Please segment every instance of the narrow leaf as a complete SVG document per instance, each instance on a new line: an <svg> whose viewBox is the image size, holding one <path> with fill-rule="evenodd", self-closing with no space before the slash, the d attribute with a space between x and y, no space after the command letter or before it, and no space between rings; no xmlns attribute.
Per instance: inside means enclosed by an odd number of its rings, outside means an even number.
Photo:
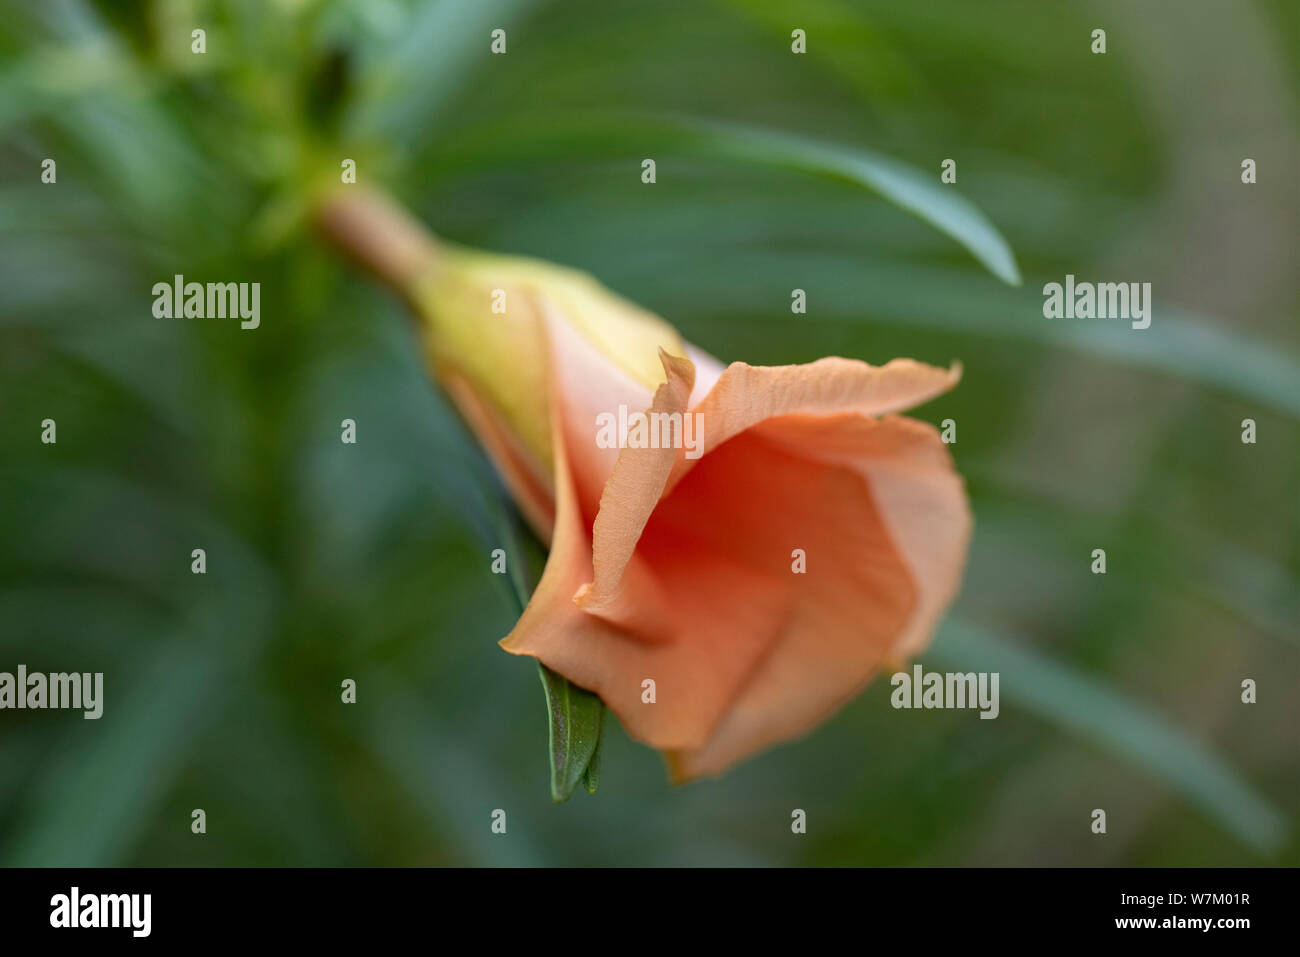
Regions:
<svg viewBox="0 0 1300 957"><path fill-rule="evenodd" d="M598 696L573 684L564 677L552 671L539 661L538 668L545 695L549 722L549 747L552 797L558 804L566 801L581 781L588 793L595 794L599 780L599 761L604 728L604 703ZM536 579L531 570L542 563L541 545L532 536L522 532L520 516L502 498L500 508L494 509L493 520L501 541L506 546L508 577L521 614L527 604Z"/></svg>
<svg viewBox="0 0 1300 957"><path fill-rule="evenodd" d="M587 765L584 775L583 783L586 791L590 794L595 794L598 789L599 783L601 761L603 753L603 728L604 712L602 708L601 715L601 727L598 737L596 747Z"/></svg>
<svg viewBox="0 0 1300 957"><path fill-rule="evenodd" d="M1157 776L1245 843L1262 852L1275 851L1286 838L1290 823L1272 806L1252 790L1231 767L1177 727L1104 684L1052 660L1023 645L1008 642L969 622L951 619L943 627L931 653L946 665L965 671L999 672L1002 692L1017 705L1092 742L1138 769Z"/></svg>
<svg viewBox="0 0 1300 957"><path fill-rule="evenodd" d="M752 163L821 176L866 189L922 219L961 244L999 279L1014 286L1022 280L1009 244L978 208L939 181L938 172L927 173L861 146L825 142L800 135L709 118L655 114L630 117L585 114L511 123L457 135L457 141L430 161L441 172L479 170L487 166L579 156L588 161L598 155L656 155L667 152Z"/></svg>
<svg viewBox="0 0 1300 957"><path fill-rule="evenodd" d="M571 683L539 662L538 669L546 695L550 729L551 779L552 798L558 803L566 801L581 781L590 793L595 792L599 774L598 758L603 730L604 706L599 697Z"/></svg>

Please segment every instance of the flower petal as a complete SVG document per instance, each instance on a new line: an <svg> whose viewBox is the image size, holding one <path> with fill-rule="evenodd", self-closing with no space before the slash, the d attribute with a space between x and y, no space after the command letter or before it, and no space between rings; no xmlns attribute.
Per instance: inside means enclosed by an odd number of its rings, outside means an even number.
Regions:
<svg viewBox="0 0 1300 957"><path fill-rule="evenodd" d="M852 412L835 416L791 416L774 419L751 431L770 445L857 477L870 492L882 528L908 582L907 591L913 597L904 616L887 615L888 627L879 628L880 612L898 608L877 590L855 588L838 564L826 569L826 557L809 550L807 586L789 623L737 698L705 748L680 750L668 756L671 773L679 780L718 773L739 760L769 746L804 734L862 689L879 667L923 648L958 587L971 531L971 519L962 482L934 428L923 423L895 416L878 420ZM848 516L842 514L837 529L849 533Z"/></svg>
<svg viewBox="0 0 1300 957"><path fill-rule="evenodd" d="M800 365L758 367L738 362L729 364L705 397L691 409L701 415L704 455L736 435L768 419L795 413L820 414L853 411L873 416L902 411L944 393L954 387L962 377L960 363L947 370L908 359L895 359L880 367L841 357L829 357ZM695 463L685 459L678 464L668 486L674 485Z"/></svg>
<svg viewBox="0 0 1300 957"><path fill-rule="evenodd" d="M563 444L563 430L557 416L554 429L556 446L556 524L550 554L543 576L517 625L500 644L508 652L535 657L579 686L598 693L634 737L659 749L701 747L759 658L783 614L784 595L744 567L708 562L711 590L754 597L725 628L691 633L691 641L647 642L600 617L586 613L571 600L575 591L593 577L590 540ZM697 588L678 590L684 576L698 586L704 556L686 554L667 587L674 601L661 603L661 595L641 596L636 606L661 608L683 622L701 614L710 598ZM643 702L643 680L653 679L662 702ZM623 588L637 588L638 579L624 580Z"/></svg>
<svg viewBox="0 0 1300 957"><path fill-rule="evenodd" d="M556 404L578 503L589 523L595 517L603 490L616 465L620 452L618 446L602 447L596 443L598 415L617 414L620 407L640 411L650 407L655 389L610 360L601 349L574 327L556 307L546 301L542 308L545 325L553 395L552 400Z"/></svg>
<svg viewBox="0 0 1300 957"><path fill-rule="evenodd" d="M549 476L492 405L481 397L465 377L447 370L442 379L444 387L489 457L525 519L544 543L549 543L553 534L554 516L554 490Z"/></svg>
<svg viewBox="0 0 1300 957"><path fill-rule="evenodd" d="M695 371L690 360L670 355L660 349L666 380L656 391L647 416L677 416L676 444L665 444L661 447L625 447L620 452L614 469L602 492L599 509L593 525L593 582L579 590L573 600L592 614L614 614L618 587L646 523L659 501L675 462L681 455L682 419L693 387Z"/></svg>

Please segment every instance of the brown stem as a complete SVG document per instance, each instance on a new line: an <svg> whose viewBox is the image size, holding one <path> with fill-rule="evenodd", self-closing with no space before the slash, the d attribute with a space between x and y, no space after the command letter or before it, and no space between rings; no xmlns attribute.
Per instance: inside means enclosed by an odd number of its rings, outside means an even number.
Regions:
<svg viewBox="0 0 1300 957"><path fill-rule="evenodd" d="M356 186L337 187L318 207L316 221L320 233L349 258L406 298L411 298L416 280L437 268L440 252L439 244L423 225L402 207L382 193Z"/></svg>

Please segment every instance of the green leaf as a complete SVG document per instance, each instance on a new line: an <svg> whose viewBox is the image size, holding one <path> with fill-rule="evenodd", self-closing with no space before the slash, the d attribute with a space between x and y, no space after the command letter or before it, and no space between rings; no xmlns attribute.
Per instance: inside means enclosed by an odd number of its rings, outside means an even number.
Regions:
<svg viewBox="0 0 1300 957"><path fill-rule="evenodd" d="M1286 838L1290 825L1278 811L1250 788L1229 765L1167 721L1107 686L1046 657L1027 646L1005 641L973 623L951 618L944 625L930 653L946 665L963 670L999 672L1001 688L1011 702L1089 740L1139 769L1157 776L1246 843L1261 852L1275 851Z"/></svg>
<svg viewBox="0 0 1300 957"><path fill-rule="evenodd" d="M546 698L548 717L552 799L558 803L566 802L581 781L588 793L595 794L598 787L601 747L603 740L605 706L599 696L576 685L538 661L538 668ZM542 549L534 537L523 532L518 512L501 500L501 506L493 517L498 532L506 546L509 580L521 614L526 606L533 587L532 567L541 563Z"/></svg>
<svg viewBox="0 0 1300 957"><path fill-rule="evenodd" d="M936 173L927 174L898 161L862 147L824 143L797 135L710 121L690 121L684 129L694 132L698 145L708 153L798 170L835 179L872 190L888 201L926 221L964 246L979 262L1005 283L1018 286L1022 280L1014 256L1004 238L976 207L949 187L940 184Z"/></svg>
<svg viewBox="0 0 1300 957"><path fill-rule="evenodd" d="M595 794L599 785L601 762L603 754L603 721L604 713L602 708L601 717L601 728L597 740L596 747L588 763L584 773L583 784L586 791L590 794Z"/></svg>
<svg viewBox="0 0 1300 957"><path fill-rule="evenodd" d="M730 159L821 176L866 189L923 220L960 243L993 274L1011 286L1022 282L1015 258L1005 239L978 209L951 188L940 184L937 173L929 174L861 146L830 143L795 134L707 118L657 114L629 116L584 114L575 116L553 116L460 134L433 162L443 171L480 169L525 158L529 161L577 156L589 160L600 153L637 156L673 152L714 159Z"/></svg>
<svg viewBox="0 0 1300 957"><path fill-rule="evenodd" d="M566 801L581 781L590 793L595 793L599 776L599 756L603 730L604 704L598 696L575 685L538 662L538 669L546 695L549 724L552 799L559 803Z"/></svg>
<svg viewBox="0 0 1300 957"><path fill-rule="evenodd" d="M132 661L121 672L140 674L120 689L121 706L106 705L100 734L94 737L67 735L34 780L27 782L34 811L19 825L8 826L3 857L7 866L102 866L119 862L132 852L181 775L195 741L210 725L223 688L232 680L223 662L189 631L188 642L165 644L156 655ZM110 685L109 696L119 692Z"/></svg>

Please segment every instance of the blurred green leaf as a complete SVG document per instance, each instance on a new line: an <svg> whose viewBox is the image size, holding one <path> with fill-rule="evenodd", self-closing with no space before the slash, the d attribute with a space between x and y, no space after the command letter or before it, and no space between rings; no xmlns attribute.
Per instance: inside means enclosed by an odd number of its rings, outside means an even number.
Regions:
<svg viewBox="0 0 1300 957"><path fill-rule="evenodd" d="M30 784L32 804L24 826L13 831L2 858L8 866L106 866L122 859L149 827L194 752L196 742L212 728L223 707L222 697L235 682L229 660L220 655L221 639L233 630L224 609L209 606L171 624L171 636L185 635L186 641L167 641L163 635L154 636L156 650L104 673L103 716L92 723L79 720L65 734L57 752ZM266 637L262 621L242 637L252 646ZM170 823L181 832L189 827L188 814Z"/></svg>
<svg viewBox="0 0 1300 957"><path fill-rule="evenodd" d="M393 21L391 42L376 50L363 75L349 122L362 134L378 136L399 135L414 141L429 135L441 111L490 59L491 30L505 27L509 43L511 30L539 0L445 0L437 3L427 3L417 10L410 22Z"/></svg>
<svg viewBox="0 0 1300 957"><path fill-rule="evenodd" d="M929 653L945 666L964 671L999 672L1001 690L1009 701L1084 738L1142 770L1155 775L1248 845L1262 852L1276 851L1291 830L1286 818L1242 781L1232 768L1174 726L1104 684L1039 654L1028 645L1010 643L974 623L950 616Z"/></svg>
<svg viewBox="0 0 1300 957"><path fill-rule="evenodd" d="M998 278L1014 286L1021 282L1014 255L1002 235L973 204L939 181L937 170L931 175L864 147L830 143L802 136L717 119L658 114L551 115L542 120L500 125L459 133L433 161L442 172L506 164L523 154L531 160L580 157L587 161L601 154L659 156L676 153L769 166L823 177L863 188L915 215L957 241Z"/></svg>
<svg viewBox="0 0 1300 957"><path fill-rule="evenodd" d="M992 273L1008 284L1017 285L1022 281L1012 251L1000 233L977 208L952 189L939 183L937 172L928 174L863 147L823 143L805 137L710 121L691 121L684 130L694 132L702 149L711 154L779 166L836 179L872 190L901 208L911 212L959 242Z"/></svg>
<svg viewBox="0 0 1300 957"><path fill-rule="evenodd" d="M443 849L457 851L467 859L493 866L518 867L542 867L546 861L543 840L536 827L510 827L510 840L502 840L489 828L489 812L500 807L511 793L509 771L486 755L478 742L467 741L461 732L447 728L444 714L420 696L397 691L378 703L373 716L359 731L414 800L420 812L420 824L440 834ZM483 825L473 827L456 825L476 818ZM511 812L516 823L527 809ZM485 806L483 795L493 796Z"/></svg>

